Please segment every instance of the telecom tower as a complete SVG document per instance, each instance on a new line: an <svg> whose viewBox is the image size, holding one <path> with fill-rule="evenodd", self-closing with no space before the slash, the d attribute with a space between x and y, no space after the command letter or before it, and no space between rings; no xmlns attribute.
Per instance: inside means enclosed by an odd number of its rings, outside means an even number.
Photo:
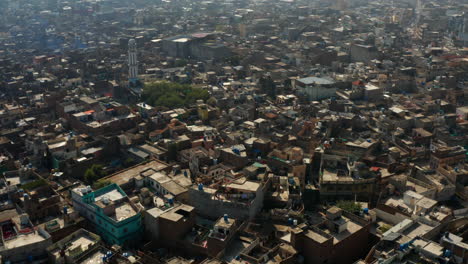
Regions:
<svg viewBox="0 0 468 264"><path fill-rule="evenodd" d="M133 38L129 40L128 49L128 57L129 77L129 83L131 84L135 84L138 80L138 68L137 53L137 49L136 42Z"/></svg>

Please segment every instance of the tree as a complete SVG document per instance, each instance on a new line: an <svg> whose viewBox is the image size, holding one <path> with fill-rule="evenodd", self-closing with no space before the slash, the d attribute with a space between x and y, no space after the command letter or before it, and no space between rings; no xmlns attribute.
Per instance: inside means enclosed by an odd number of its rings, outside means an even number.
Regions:
<svg viewBox="0 0 468 264"><path fill-rule="evenodd" d="M206 102L207 104L214 107L215 105L216 107L217 102L216 98L212 97L210 97Z"/></svg>
<svg viewBox="0 0 468 264"><path fill-rule="evenodd" d="M184 59L177 59L175 62L175 67L182 67L186 65L187 65L187 61Z"/></svg>
<svg viewBox="0 0 468 264"><path fill-rule="evenodd" d="M100 189L111 184L111 182L109 180L101 179L97 181L93 184L93 189L95 190Z"/></svg>
<svg viewBox="0 0 468 264"><path fill-rule="evenodd" d="M126 159L123 163L124 167L130 167L136 164L135 160L132 158L130 157Z"/></svg>
<svg viewBox="0 0 468 264"><path fill-rule="evenodd" d="M103 166L99 164L94 164L84 172L84 179L87 184L92 184L101 178L105 176L105 173L103 169Z"/></svg>
<svg viewBox="0 0 468 264"><path fill-rule="evenodd" d="M153 106L161 106L171 108L187 106L194 103L198 100L202 100L205 101L209 98L209 94L207 90L200 88L195 88L190 85L170 82L164 81L154 82L145 84L143 91L142 98L145 98L145 102Z"/></svg>
<svg viewBox="0 0 468 264"><path fill-rule="evenodd" d="M361 210L362 209L360 204L352 201L340 201L338 202L337 203L337 207L338 207L344 210L355 214L360 212Z"/></svg>

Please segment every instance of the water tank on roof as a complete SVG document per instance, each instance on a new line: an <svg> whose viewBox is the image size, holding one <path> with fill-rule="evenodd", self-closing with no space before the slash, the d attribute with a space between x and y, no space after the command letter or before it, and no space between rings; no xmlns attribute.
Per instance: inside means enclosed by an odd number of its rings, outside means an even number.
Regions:
<svg viewBox="0 0 468 264"><path fill-rule="evenodd" d="M110 201L109 197L105 196L102 198L102 202L107 205L108 203L109 205Z"/></svg>
<svg viewBox="0 0 468 264"><path fill-rule="evenodd" d="M444 253L444 257L447 257L448 258L452 256L452 252L450 250L446 249Z"/></svg>

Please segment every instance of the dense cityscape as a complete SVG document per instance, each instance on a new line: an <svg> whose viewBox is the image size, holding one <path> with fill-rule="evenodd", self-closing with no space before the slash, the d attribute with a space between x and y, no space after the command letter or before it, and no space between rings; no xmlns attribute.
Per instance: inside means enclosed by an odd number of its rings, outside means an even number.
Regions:
<svg viewBox="0 0 468 264"><path fill-rule="evenodd" d="M468 45L468 0L119 0L0 0L0 264L26 263L95 264L99 263L192 264L464 264L468 263Z"/></svg>

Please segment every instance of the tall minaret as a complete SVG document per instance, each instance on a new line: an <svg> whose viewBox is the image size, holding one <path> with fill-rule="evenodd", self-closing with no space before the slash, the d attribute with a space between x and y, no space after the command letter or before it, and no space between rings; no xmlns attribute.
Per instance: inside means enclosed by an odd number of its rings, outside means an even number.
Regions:
<svg viewBox="0 0 468 264"><path fill-rule="evenodd" d="M129 81L130 83L135 84L138 79L138 68L137 53L137 49L136 42L133 38L129 40L128 49L128 57L129 77Z"/></svg>

